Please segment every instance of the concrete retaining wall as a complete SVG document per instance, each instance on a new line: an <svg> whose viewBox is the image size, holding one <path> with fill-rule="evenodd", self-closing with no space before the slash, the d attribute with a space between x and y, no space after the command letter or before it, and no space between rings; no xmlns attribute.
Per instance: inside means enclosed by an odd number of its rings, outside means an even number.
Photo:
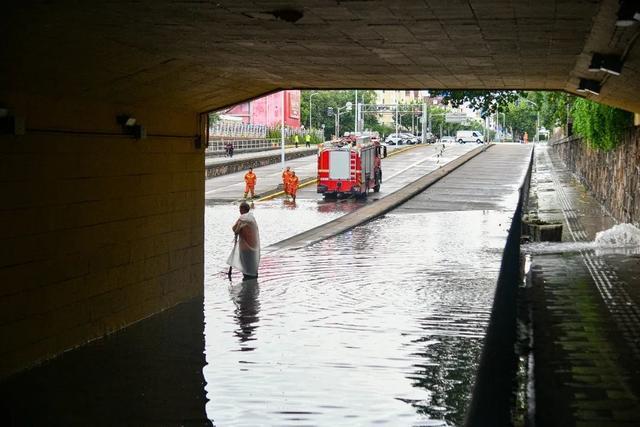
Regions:
<svg viewBox="0 0 640 427"><path fill-rule="evenodd" d="M533 156L532 150L528 171L519 190L520 195L510 228L503 254L490 320L486 335L469 406L467 410L465 423L465 427L487 427L512 425L512 414L514 394L516 385L516 374L518 357L515 349L517 337L517 299L520 280L520 247L522 210L528 198Z"/></svg>
<svg viewBox="0 0 640 427"><path fill-rule="evenodd" d="M245 170L249 168L255 168L280 162L281 158L280 151L278 153L257 158L245 159L239 159L234 161L230 161L222 164L214 164L206 165L205 170L205 177L208 178L229 174ZM285 158L289 160L307 156L317 153L317 148L314 147L307 150L286 153Z"/></svg>
<svg viewBox="0 0 640 427"><path fill-rule="evenodd" d="M573 138L552 144L553 149L570 169L579 177L584 184L618 221L638 224L640 220L640 128L636 127L626 132L622 143L614 150L606 152L589 148L587 144L579 138Z"/></svg>

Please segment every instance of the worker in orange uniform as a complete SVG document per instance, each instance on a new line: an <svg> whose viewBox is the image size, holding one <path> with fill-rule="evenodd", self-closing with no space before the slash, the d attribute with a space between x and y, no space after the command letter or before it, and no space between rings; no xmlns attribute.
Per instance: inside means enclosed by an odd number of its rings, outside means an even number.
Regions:
<svg viewBox="0 0 640 427"><path fill-rule="evenodd" d="M289 186L289 180L291 175L291 171L289 166L287 166L285 170L284 170L282 174L283 190L287 196L288 194L289 196L288 184Z"/></svg>
<svg viewBox="0 0 640 427"><path fill-rule="evenodd" d="M245 182L245 187L244 198L246 199L250 191L251 195L252 200L255 195L255 186L257 179L257 178L252 168L249 168L249 171L245 174L244 178Z"/></svg>
<svg viewBox="0 0 640 427"><path fill-rule="evenodd" d="M291 196L294 202L295 202L296 198L296 194L299 184L299 179L296 175L294 171L291 171L291 174L289 178L288 185L289 193Z"/></svg>

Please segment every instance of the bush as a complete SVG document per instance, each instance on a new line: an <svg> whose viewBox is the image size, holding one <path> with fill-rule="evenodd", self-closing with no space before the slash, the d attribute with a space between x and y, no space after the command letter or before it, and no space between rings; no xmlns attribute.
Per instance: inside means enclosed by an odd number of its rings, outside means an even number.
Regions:
<svg viewBox="0 0 640 427"><path fill-rule="evenodd" d="M629 112L594 102L587 99L578 98L573 105L571 113L573 118L573 129L575 133L583 138L590 147L606 151L613 149L622 140L622 135L626 128L631 125L631 120L632 116Z"/></svg>

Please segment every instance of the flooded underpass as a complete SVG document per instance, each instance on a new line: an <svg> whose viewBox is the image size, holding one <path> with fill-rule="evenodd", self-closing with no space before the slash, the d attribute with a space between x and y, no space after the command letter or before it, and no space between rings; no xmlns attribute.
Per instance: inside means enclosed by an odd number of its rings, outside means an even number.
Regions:
<svg viewBox="0 0 640 427"><path fill-rule="evenodd" d="M492 304L503 251L521 183L529 163L529 146L501 146L491 148L395 211L342 234L298 250L281 250L264 255L259 280L242 282L236 277L230 285L224 274L227 251L231 246L230 226L237 215L237 205L208 205L207 210L205 316L207 415L218 425L461 425L468 404ZM263 247L341 215L317 200L299 200L295 211L281 201L256 204L255 214L260 226Z"/></svg>

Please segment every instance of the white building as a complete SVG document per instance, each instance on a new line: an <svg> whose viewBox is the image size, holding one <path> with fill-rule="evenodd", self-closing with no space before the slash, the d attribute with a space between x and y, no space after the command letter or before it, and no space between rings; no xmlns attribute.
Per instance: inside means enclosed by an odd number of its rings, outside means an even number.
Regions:
<svg viewBox="0 0 640 427"><path fill-rule="evenodd" d="M376 104L409 104L413 102L422 102L425 96L428 96L428 92L419 90L376 90ZM379 116L379 120L382 124L389 125L394 125L394 113L381 113Z"/></svg>

